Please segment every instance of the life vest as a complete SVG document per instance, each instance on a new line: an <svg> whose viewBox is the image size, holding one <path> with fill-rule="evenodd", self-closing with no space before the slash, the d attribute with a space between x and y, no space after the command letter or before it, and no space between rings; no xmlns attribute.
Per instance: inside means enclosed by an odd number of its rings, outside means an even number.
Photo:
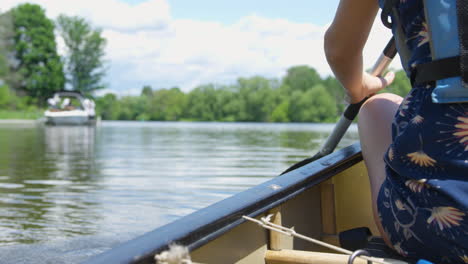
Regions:
<svg viewBox="0 0 468 264"><path fill-rule="evenodd" d="M397 6L400 0L380 0L382 8L381 17L383 24L392 29L403 65L406 71L411 73L410 76L412 84L417 84L435 82L435 87L432 94L432 101L435 103L457 103L468 102L468 0L422 0L428 28L429 39L432 61L427 63L416 65L409 69L407 63L411 55L406 44L406 39L397 8Z"/></svg>

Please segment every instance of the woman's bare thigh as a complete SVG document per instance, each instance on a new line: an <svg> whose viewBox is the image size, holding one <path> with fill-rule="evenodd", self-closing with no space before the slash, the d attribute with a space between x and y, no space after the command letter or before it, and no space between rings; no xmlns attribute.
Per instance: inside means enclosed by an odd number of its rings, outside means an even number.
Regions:
<svg viewBox="0 0 468 264"><path fill-rule="evenodd" d="M383 234L383 230L377 215L377 196L381 186L386 177L385 170L384 155L392 141L391 132L391 125L394 117L403 99L399 96L388 93L376 95L370 98L362 107L359 114L359 119L358 123L361 146L365 164L367 166L371 188L374 217L378 227Z"/></svg>

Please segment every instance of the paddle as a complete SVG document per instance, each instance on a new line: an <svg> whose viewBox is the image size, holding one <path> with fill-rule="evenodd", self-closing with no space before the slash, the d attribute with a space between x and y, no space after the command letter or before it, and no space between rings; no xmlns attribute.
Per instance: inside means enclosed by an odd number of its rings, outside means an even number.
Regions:
<svg viewBox="0 0 468 264"><path fill-rule="evenodd" d="M359 113L359 110L362 105L369 97L367 97L358 103L348 105L332 132L324 144L321 148L318 153L311 157L305 159L293 165L283 172L281 175L298 168L329 154L333 151L341 140L350 125ZM397 52L393 36L388 43L372 69L370 73L374 76L380 76L386 69L393 59Z"/></svg>

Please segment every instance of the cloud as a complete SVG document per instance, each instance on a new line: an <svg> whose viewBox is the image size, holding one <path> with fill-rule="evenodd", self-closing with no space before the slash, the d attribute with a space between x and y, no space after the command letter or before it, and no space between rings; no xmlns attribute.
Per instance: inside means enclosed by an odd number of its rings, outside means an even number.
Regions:
<svg viewBox="0 0 468 264"><path fill-rule="evenodd" d="M235 82L237 78L260 75L270 78L281 78L289 67L304 64L312 66L323 76L331 74L323 52L323 35L327 26L293 22L285 19L271 19L253 15L241 18L234 24L225 24L215 21L202 21L171 18L169 3L165 0L151 0L135 5L131 5L115 0L77 0L73 1L53 0L31 0L46 8L49 17L55 18L60 13L84 16L94 24L103 28L103 34L108 40L106 53L109 64L108 90L121 94L138 93L143 85L151 85L155 88L178 86L187 91L201 84L208 83L228 84ZM377 21L365 50L365 68L371 67L390 37L390 32ZM11 0L2 0L4 8L16 5L19 1ZM393 63L394 67L398 68L398 63Z"/></svg>
<svg viewBox="0 0 468 264"><path fill-rule="evenodd" d="M120 78L115 80L113 86L117 86L117 82L129 82L127 78L136 79L140 86L142 80L154 87L165 87L178 86L187 91L198 85L211 82L222 83L233 83L238 77L260 75L271 78L281 78L290 66L305 64L314 67L323 76L330 75L331 71L326 61L323 49L323 36L327 26L319 26L311 24L297 23L280 19L271 19L254 16L249 16L240 19L237 23L230 25L225 25L215 22L206 22L191 20L173 20L165 31L151 30L134 33L124 32L106 31L105 35L109 38L109 56L115 60L128 63ZM365 67L370 68L379 55L391 35L385 28L376 25L366 46L365 53Z"/></svg>
<svg viewBox="0 0 468 264"><path fill-rule="evenodd" d="M21 3L34 3L40 5L45 8L48 16L55 19L59 14L76 15L84 17L91 21L95 25L103 28L107 28L119 30L132 31L143 29L158 28L164 28L168 23L170 19L170 9L167 0L149 0L137 5L133 5L117 0L26 0L2 0L2 10L7 10Z"/></svg>
<svg viewBox="0 0 468 264"><path fill-rule="evenodd" d="M150 30L135 32L119 32L107 29L104 33L109 40L108 55L115 61L119 61L122 66L118 71L122 73L118 82L128 82L128 77L146 81L156 87L180 86L184 90L188 90L200 84L209 82L226 83L233 82L239 77L245 76L260 75L273 78L281 77L289 66L300 64L309 64L316 68L323 74L329 73L323 52L323 33L326 28L309 24L302 24L290 22L286 20L275 20L252 16L241 19L233 25L225 25L215 22L204 22L192 20L173 20L167 30Z"/></svg>

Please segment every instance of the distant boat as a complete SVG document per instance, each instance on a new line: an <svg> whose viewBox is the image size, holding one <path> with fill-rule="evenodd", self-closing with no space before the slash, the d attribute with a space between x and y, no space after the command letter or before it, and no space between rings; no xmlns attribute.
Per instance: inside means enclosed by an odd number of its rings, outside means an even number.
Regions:
<svg viewBox="0 0 468 264"><path fill-rule="evenodd" d="M53 94L55 95L47 100L49 107L44 113L46 124L55 125L92 125L96 123L95 104L93 100L84 97L81 93L72 91L63 91Z"/></svg>

